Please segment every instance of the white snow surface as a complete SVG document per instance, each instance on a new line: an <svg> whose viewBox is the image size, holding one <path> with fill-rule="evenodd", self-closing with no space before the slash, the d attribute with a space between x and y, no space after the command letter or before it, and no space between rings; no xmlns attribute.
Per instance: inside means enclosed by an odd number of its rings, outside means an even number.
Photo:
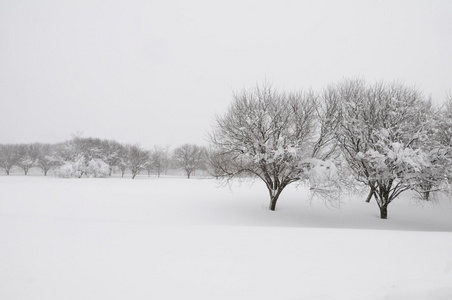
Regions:
<svg viewBox="0 0 452 300"><path fill-rule="evenodd" d="M380 220L376 202L365 203L366 194L343 201L340 209L328 208L319 200L310 201L307 188L290 186L281 194L275 213L268 210L268 194L261 182L234 184L231 189L218 186L218 182L212 179L159 178L140 176L136 178L68 179L39 176L0 176L0 300L105 299L313 299L384 299L439 300L452 299L452 200L444 198L433 204L427 203L421 206L406 194L389 205L388 220Z"/></svg>

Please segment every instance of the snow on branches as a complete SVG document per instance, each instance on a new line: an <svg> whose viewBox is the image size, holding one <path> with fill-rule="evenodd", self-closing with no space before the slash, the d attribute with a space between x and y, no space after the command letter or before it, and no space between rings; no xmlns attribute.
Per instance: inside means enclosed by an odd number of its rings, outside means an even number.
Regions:
<svg viewBox="0 0 452 300"><path fill-rule="evenodd" d="M369 200L374 195L380 208L381 218L387 218L387 206L404 191L417 188L426 171L430 169L431 164L424 146L429 143L428 130L431 124L432 112L431 103L425 100L421 93L413 88L409 88L397 83L389 84L380 83L370 86L361 80L350 80L339 84L334 88L333 99L342 103L339 119L339 125L336 135L343 155L349 166L353 171L356 179L370 188Z"/></svg>
<svg viewBox="0 0 452 300"><path fill-rule="evenodd" d="M211 137L215 156L211 156L211 162L215 163L216 174L228 178L240 176L256 176L265 182L270 196L270 209L275 210L277 200L283 189L289 184L298 180L299 176L298 164L302 159L307 158L312 151L311 141L315 134L316 129L315 120L315 97L313 93L282 93L265 84L236 95L234 101L225 115L217 118Z"/></svg>

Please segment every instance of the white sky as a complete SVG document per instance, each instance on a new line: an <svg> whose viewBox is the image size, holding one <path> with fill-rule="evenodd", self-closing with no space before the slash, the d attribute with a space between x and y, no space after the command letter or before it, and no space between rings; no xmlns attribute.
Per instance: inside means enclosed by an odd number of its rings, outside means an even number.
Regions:
<svg viewBox="0 0 452 300"><path fill-rule="evenodd" d="M0 143L59 142L71 138L71 134L82 132L84 137L110 138L125 143L139 143L147 148L155 144L177 146L185 142L203 144L215 113L223 113L231 102L233 92L266 80L271 81L275 87L288 90L313 88L317 89L347 77L361 76L369 81L398 79L408 85L416 85L440 102L452 88L452 1L220 1L188 1L34 0L1 0L0 5Z"/></svg>

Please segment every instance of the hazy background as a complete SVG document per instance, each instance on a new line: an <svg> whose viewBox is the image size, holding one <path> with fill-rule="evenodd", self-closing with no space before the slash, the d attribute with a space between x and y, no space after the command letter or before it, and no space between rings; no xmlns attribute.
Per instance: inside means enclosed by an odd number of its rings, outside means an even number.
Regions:
<svg viewBox="0 0 452 300"><path fill-rule="evenodd" d="M361 76L370 81L399 79L408 85L416 85L440 103L452 88L452 1L167 1L114 1L76 0L72 1L18 0L0 0L0 143L58 142L70 139L72 134L83 132L84 137L110 138L125 143L139 143L148 148L155 144L176 146L185 142L203 144L215 113L223 113L231 100L233 91L252 86L266 79L282 89L320 88L345 77Z"/></svg>

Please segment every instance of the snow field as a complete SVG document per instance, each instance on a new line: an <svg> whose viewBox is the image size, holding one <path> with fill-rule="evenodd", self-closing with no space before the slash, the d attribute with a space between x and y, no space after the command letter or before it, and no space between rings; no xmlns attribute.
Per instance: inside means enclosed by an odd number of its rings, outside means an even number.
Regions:
<svg viewBox="0 0 452 300"><path fill-rule="evenodd" d="M445 198L437 205L414 205L405 197L390 204L388 220L380 220L377 205L358 198L345 201L340 210L327 208L318 201L309 202L307 190L291 186L281 196L275 213L267 209L268 195L261 183L234 185L232 191L211 179L157 178L138 177L134 180L124 178L88 179L68 179L16 176L1 176L0 184L0 299L276 299L452 299L452 202Z"/></svg>

